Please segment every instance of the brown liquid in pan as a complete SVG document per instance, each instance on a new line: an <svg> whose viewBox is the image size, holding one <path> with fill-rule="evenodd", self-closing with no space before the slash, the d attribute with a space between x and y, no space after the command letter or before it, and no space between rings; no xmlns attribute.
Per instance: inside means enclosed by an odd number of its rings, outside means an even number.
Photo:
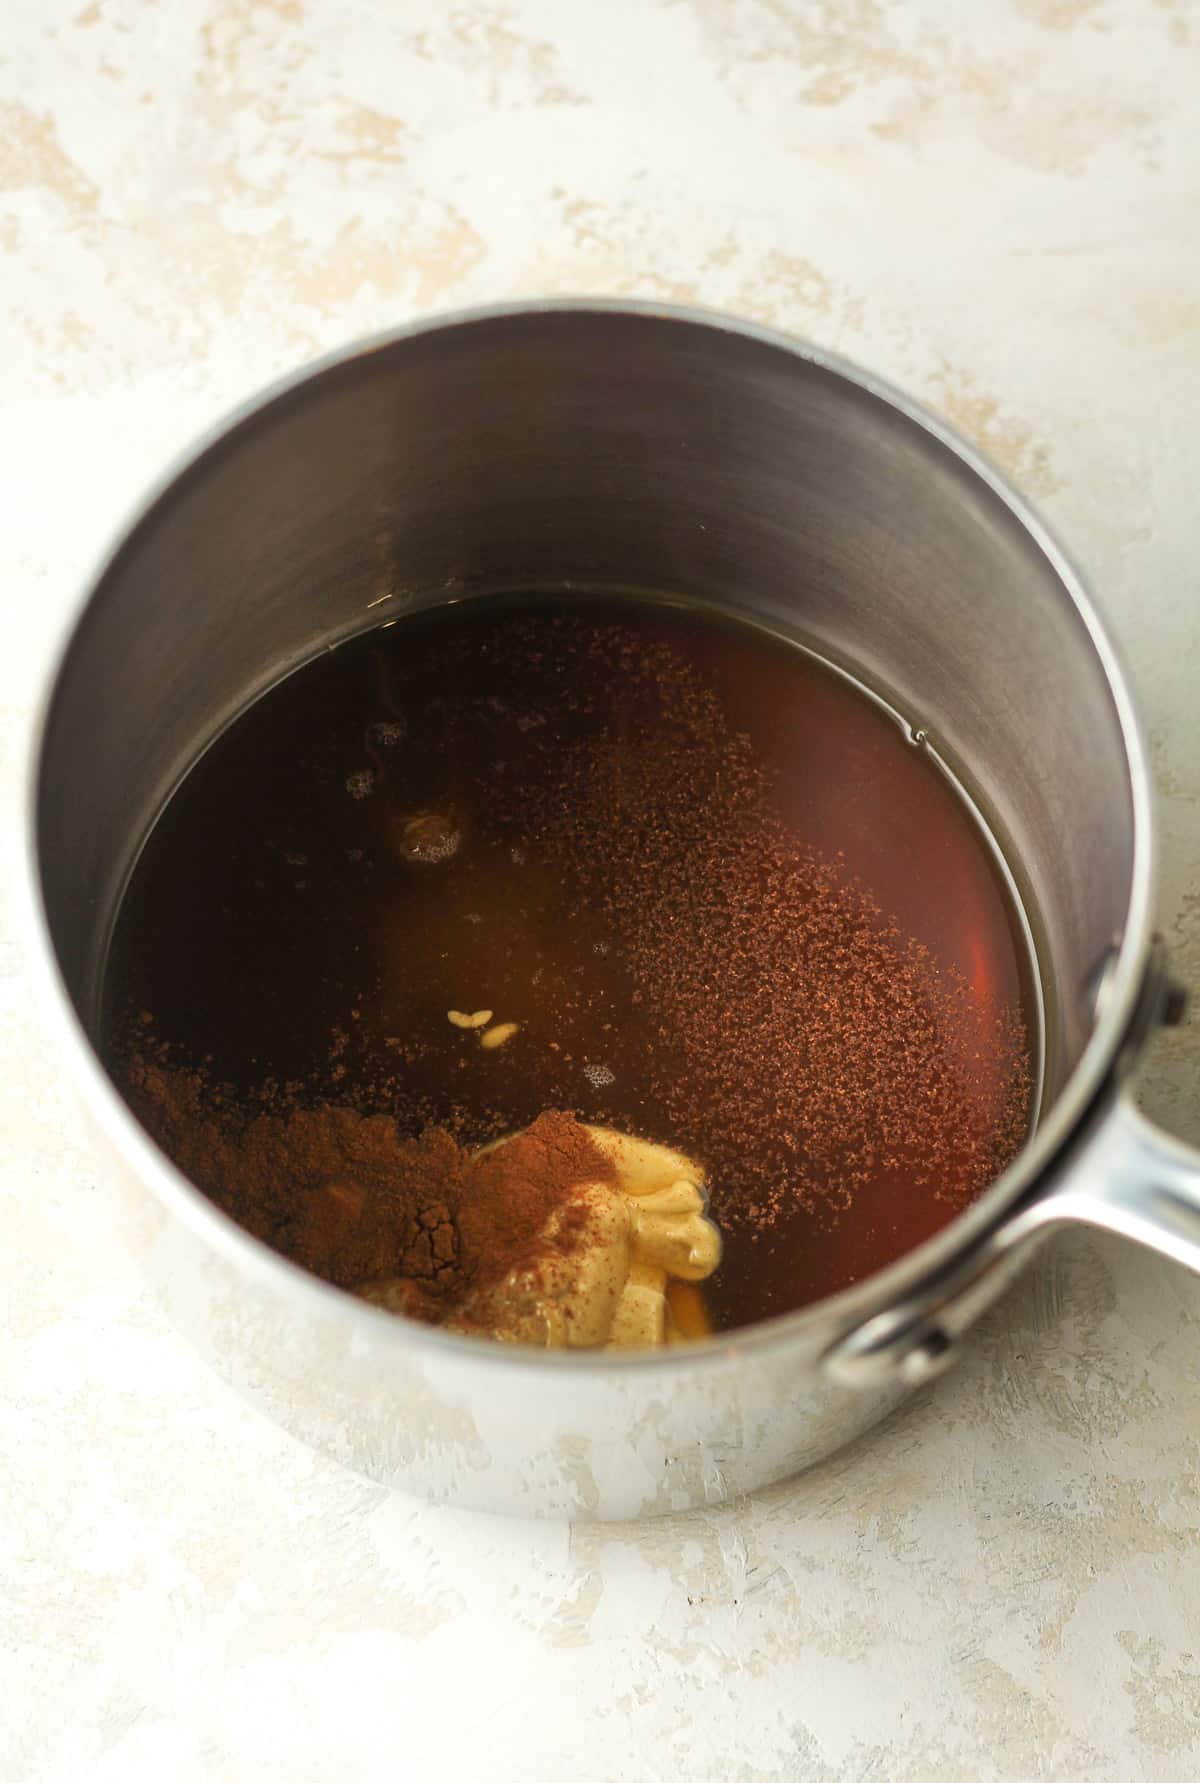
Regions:
<svg viewBox="0 0 1200 1783"><path fill-rule="evenodd" d="M239 717L187 776L150 835L119 913L106 980L106 1045L116 1076L148 1044L249 1107L328 1102L393 1113L406 1133L441 1124L472 1146L559 1108L684 1149L706 1167L725 1258L704 1292L717 1325L736 1326L809 1303L874 1271L933 1233L988 1184L1023 1141L1030 1117L1036 1020L1028 944L990 843L954 786L890 713L844 678L788 644L685 608L606 601L563 607L534 599L454 606L361 636L296 673ZM486 1009L517 1030L492 1050L447 1015Z"/></svg>

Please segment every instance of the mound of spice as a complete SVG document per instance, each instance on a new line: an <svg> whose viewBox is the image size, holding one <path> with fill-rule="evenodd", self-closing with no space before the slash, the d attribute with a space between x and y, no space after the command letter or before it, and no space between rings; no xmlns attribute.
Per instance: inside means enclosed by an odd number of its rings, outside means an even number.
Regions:
<svg viewBox="0 0 1200 1783"><path fill-rule="evenodd" d="M581 1183L611 1183L615 1168L572 1114L548 1110L501 1148L472 1156L444 1130L433 1126L416 1138L405 1138L391 1117L331 1105L247 1114L244 1105L213 1091L199 1075L141 1055L130 1062L126 1091L139 1117L180 1168L244 1228L323 1278L346 1289L402 1277L410 1286L405 1312L438 1323L468 1294L487 1287L545 1252L545 1230L554 1213L555 1246L563 1254L586 1236L587 1218L572 1219L571 1190Z"/></svg>

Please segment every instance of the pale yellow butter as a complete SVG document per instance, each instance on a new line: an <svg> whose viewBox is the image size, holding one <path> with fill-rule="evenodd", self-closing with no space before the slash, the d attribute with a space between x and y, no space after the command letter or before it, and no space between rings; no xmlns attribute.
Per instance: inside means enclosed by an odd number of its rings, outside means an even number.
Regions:
<svg viewBox="0 0 1200 1783"><path fill-rule="evenodd" d="M705 1211L704 1170L680 1152L600 1126L587 1126L586 1131L615 1168L617 1183L581 1183L569 1195L567 1207L587 1209L587 1230L561 1255L554 1250L554 1236L564 1212L558 1209L546 1226L546 1254L536 1265L510 1272L501 1282L466 1298L445 1327L512 1343L575 1348L653 1348L702 1336L702 1311L693 1293L684 1326L671 1315L671 1283L698 1283L714 1273L721 1257L721 1235Z"/></svg>
<svg viewBox="0 0 1200 1783"><path fill-rule="evenodd" d="M442 1328L502 1342L549 1348L647 1349L699 1339L712 1330L696 1285L711 1276L721 1259L721 1234L706 1212L703 1169L682 1153L599 1126L586 1126L591 1139L615 1168L616 1182L580 1182L546 1223L544 1254L536 1263L509 1272L500 1282L466 1296ZM401 1280L375 1283L363 1290L365 1299L403 1313L410 1284ZM569 1212L572 1222L571 1242L560 1252L555 1242ZM576 1226L581 1209L587 1217L583 1233ZM484 1150L509 1143L507 1137Z"/></svg>

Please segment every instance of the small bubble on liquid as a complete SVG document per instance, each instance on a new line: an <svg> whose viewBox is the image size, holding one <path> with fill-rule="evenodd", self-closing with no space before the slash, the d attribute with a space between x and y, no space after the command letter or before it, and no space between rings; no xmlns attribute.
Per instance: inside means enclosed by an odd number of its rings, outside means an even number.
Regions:
<svg viewBox="0 0 1200 1783"><path fill-rule="evenodd" d="M360 800L366 797L375 789L375 775L371 769L360 769L354 771L346 778L345 789L353 799Z"/></svg>
<svg viewBox="0 0 1200 1783"><path fill-rule="evenodd" d="M583 1070L583 1075L596 1089L608 1086L615 1082L615 1074L608 1065L599 1063L584 1065Z"/></svg>
<svg viewBox="0 0 1200 1783"><path fill-rule="evenodd" d="M513 847L510 851L510 857L513 863L518 866L523 866L526 861L526 855L519 847Z"/></svg>
<svg viewBox="0 0 1200 1783"><path fill-rule="evenodd" d="M478 925L482 923L482 917L480 913L476 912L466 912L464 920L474 925Z"/></svg>
<svg viewBox="0 0 1200 1783"><path fill-rule="evenodd" d="M379 746L386 748L396 747L406 736L406 725L403 720L395 719L375 721L368 728L368 738Z"/></svg>
<svg viewBox="0 0 1200 1783"><path fill-rule="evenodd" d="M462 841L462 832L452 817L445 813L426 812L411 816L403 824L399 840L400 853L409 862L424 864L436 864L450 858L457 853Z"/></svg>

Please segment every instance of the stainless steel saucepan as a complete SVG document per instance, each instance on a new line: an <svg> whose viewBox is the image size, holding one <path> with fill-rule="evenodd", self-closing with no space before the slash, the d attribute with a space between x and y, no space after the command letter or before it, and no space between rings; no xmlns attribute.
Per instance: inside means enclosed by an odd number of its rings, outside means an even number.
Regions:
<svg viewBox="0 0 1200 1783"><path fill-rule="evenodd" d="M1200 1159L1140 1118L1123 1086L1149 1032L1180 1005L1151 932L1155 845L1145 748L1124 673L1076 572L1031 509L946 428L873 379L804 345L737 322L658 306L585 302L502 307L423 323L350 349L271 391L225 425L155 491L88 588L47 690L29 789L28 869L42 981L66 1061L124 1171L131 1235L174 1315L229 1376L292 1431L372 1478L465 1506L553 1516L623 1518L711 1503L792 1474L844 1444L952 1359L961 1336L1050 1230L1069 1221L1107 1227L1200 1269ZM1038 1132L982 1200L897 1264L809 1309L683 1349L629 1356L519 1352L399 1321L310 1277L243 1233L180 1175L134 1120L95 1052L98 987L116 904L136 852L171 789L213 735L280 676L342 638L431 604L532 587L673 590L795 636L879 686L971 790L1009 856L1034 930L1046 1000L1046 1092Z"/></svg>

